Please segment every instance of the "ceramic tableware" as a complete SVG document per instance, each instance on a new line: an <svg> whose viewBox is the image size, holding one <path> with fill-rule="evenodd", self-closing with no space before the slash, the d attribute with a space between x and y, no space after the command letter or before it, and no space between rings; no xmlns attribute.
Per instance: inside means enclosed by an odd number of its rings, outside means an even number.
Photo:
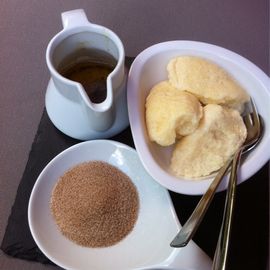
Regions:
<svg viewBox="0 0 270 270"><path fill-rule="evenodd" d="M184 194L197 195L204 194L208 188L215 175L194 180L183 178L178 178L173 175L170 170L170 160L172 151L172 147L162 147L149 140L147 133L145 122L145 100L151 88L159 82L168 78L166 67L169 61L173 58L182 55L189 55L202 57L210 60L216 63L229 72L246 90L253 99L258 109L258 111L265 123L264 133L259 145L248 156L244 161L241 167L239 181L238 183L245 181L259 170L270 158L270 122L268 121L270 114L270 79L264 72L248 60L236 53L218 46L201 42L191 41L169 41L153 45L146 49L135 58L130 70L128 80L128 107L130 124L135 145L140 158L144 166L150 175L163 186L173 191ZM226 190L227 184L227 177L218 188L218 191Z"/></svg>
<svg viewBox="0 0 270 270"><path fill-rule="evenodd" d="M52 261L63 268L80 270L93 269L99 270L114 269L120 270L145 269L211 270L211 261L205 253L192 241L184 249L175 249L170 246L170 241L180 228L178 220L168 191L155 181L145 170L135 150L121 143L107 140L92 140L94 141L83 142L69 148L58 155L46 166L37 179L31 194L28 211L28 217L31 233L40 250ZM115 245L104 248L86 248L73 243L61 234L50 212L49 203L53 187L60 176L68 169L83 161L99 160L107 162L121 170L129 176L138 190L140 207L137 221L134 228L127 237Z"/></svg>
<svg viewBox="0 0 270 270"><path fill-rule="evenodd" d="M85 140L110 137L120 132L128 126L128 119L126 99L126 80L127 74L124 63L125 57L124 48L122 42L116 34L107 28L89 22L83 10L79 9L62 13L63 30L54 36L48 45L46 53L46 62L52 78L49 82L46 93L45 104L50 119L57 128L68 136L81 140ZM99 103L95 103L90 99L82 85L78 82L66 78L59 73L58 69L62 62L77 51L90 50L100 50L105 52L112 56L116 59L116 66L106 79L106 96L105 100Z"/></svg>

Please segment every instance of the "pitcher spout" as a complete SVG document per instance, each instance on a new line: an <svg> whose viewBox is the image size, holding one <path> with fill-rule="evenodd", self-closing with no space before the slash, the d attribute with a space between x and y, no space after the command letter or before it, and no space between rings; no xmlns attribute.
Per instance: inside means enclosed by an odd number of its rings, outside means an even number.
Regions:
<svg viewBox="0 0 270 270"><path fill-rule="evenodd" d="M113 91L111 83L107 83L107 87L106 96L105 100L99 103L96 103L91 100L81 85L80 84L79 91L82 97L82 101L84 105L85 112L87 116L89 124L91 128L99 132L105 131L109 129L113 125L115 117L115 111L113 99Z"/></svg>

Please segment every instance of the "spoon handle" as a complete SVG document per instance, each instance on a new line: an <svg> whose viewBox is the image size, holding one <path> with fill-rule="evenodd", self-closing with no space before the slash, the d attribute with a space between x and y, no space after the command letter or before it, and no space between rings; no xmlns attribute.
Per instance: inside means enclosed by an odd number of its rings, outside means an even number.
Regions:
<svg viewBox="0 0 270 270"><path fill-rule="evenodd" d="M214 257L212 270L225 270L226 268L228 254L228 250L229 244L232 225L233 212L234 208L234 203L236 194L237 178L237 172L239 165L243 148L240 148L235 154L233 159L232 168L229 181L227 192L225 205L222 224L216 249Z"/></svg>
<svg viewBox="0 0 270 270"><path fill-rule="evenodd" d="M199 202L190 217L173 240L170 245L173 247L182 247L186 246L197 230L213 198L217 188L226 173L232 162L232 158L231 158L227 162L219 171L215 178L212 182L208 189Z"/></svg>

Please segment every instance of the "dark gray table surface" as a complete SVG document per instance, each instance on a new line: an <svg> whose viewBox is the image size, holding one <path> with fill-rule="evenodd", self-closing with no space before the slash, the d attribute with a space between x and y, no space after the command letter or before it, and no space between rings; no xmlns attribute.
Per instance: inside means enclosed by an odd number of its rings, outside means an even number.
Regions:
<svg viewBox="0 0 270 270"><path fill-rule="evenodd" d="M118 34L124 43L126 55L135 56L141 51L152 44L169 40L194 40L212 43L234 51L250 60L269 75L269 0L219 0L215 1L207 0L151 0L147 1L139 0L81 0L77 1L65 0L48 0L44 1L24 0L0 0L0 138L1 142L0 165L0 239L4 234L8 218L16 195L16 191L27 161L30 148L39 123L44 106L44 96L49 78L49 74L45 62L45 50L49 41L61 28L60 12L78 8L84 8L88 17L93 22L110 28ZM0 252L0 269L49 269L54 267L25 261L8 257Z"/></svg>

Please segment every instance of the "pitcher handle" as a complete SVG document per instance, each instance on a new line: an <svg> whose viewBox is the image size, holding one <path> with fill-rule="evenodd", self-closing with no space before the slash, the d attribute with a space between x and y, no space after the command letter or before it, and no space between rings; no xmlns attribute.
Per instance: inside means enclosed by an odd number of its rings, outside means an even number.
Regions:
<svg viewBox="0 0 270 270"><path fill-rule="evenodd" d="M72 10L61 13L62 23L64 29L76 27L78 26L89 25L90 22L89 21L83 9L75 9L77 10Z"/></svg>

